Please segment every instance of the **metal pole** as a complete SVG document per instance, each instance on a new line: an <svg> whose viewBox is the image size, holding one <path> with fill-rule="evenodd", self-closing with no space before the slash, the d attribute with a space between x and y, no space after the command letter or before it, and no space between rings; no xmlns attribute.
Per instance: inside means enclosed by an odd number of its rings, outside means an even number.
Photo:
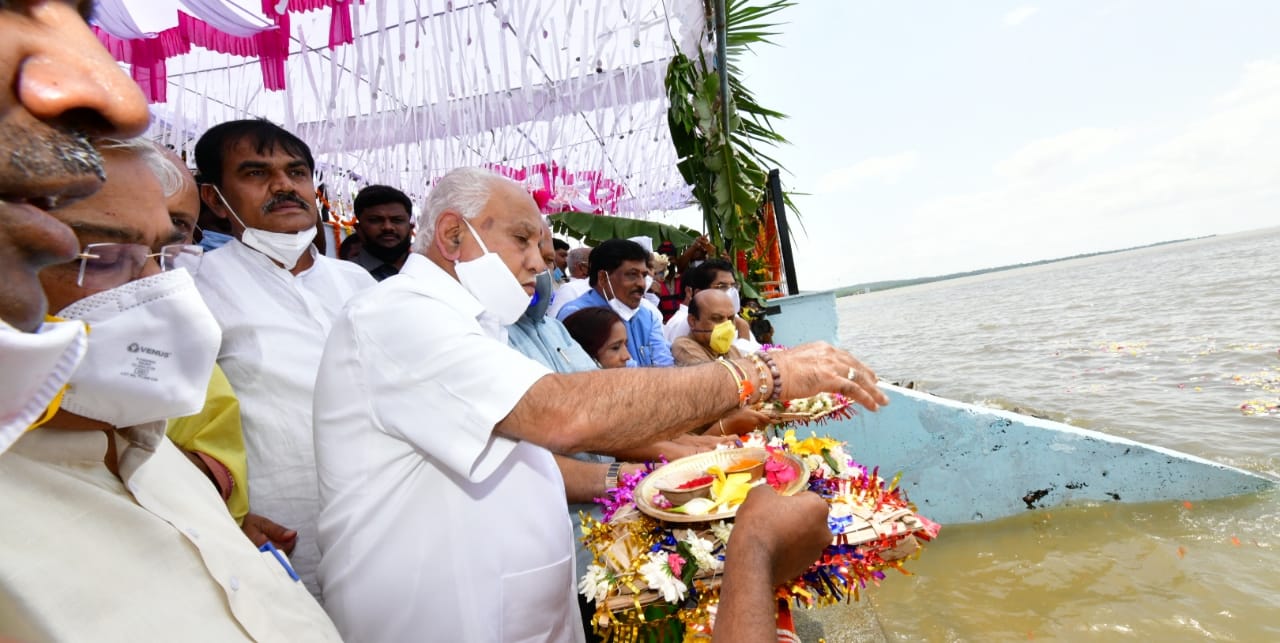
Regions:
<svg viewBox="0 0 1280 643"><path fill-rule="evenodd" d="M723 142L724 146L729 146L731 141L730 120L730 102L729 81L727 63L726 5L724 0L714 0L714 15L717 44L716 63L720 87L720 100ZM729 238L723 228L724 222L719 222L721 227L720 234L732 259L732 248L728 247ZM728 172L729 168L725 167L720 171Z"/></svg>
<svg viewBox="0 0 1280 643"><path fill-rule="evenodd" d="M775 169L769 172L767 183L769 196L772 200L773 207L778 229L778 237L780 244L787 284L787 295L794 295L799 293L798 284L785 209L785 204L781 187L779 170Z"/></svg>
<svg viewBox="0 0 1280 643"><path fill-rule="evenodd" d="M729 107L730 101L728 72L727 67L727 60L726 7L725 0L715 0L714 15L717 41L717 70L720 83L721 113L724 134L727 145L730 132L730 112Z"/></svg>

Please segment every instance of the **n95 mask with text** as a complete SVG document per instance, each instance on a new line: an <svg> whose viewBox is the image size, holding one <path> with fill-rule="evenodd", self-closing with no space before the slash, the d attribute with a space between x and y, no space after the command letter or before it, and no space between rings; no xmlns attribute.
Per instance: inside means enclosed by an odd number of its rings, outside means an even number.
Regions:
<svg viewBox="0 0 1280 643"><path fill-rule="evenodd" d="M220 328L197 291L189 273L183 268L161 273L83 298L59 312L59 316L89 323L89 345L84 359L71 380L61 406L67 411L121 428L198 413L203 408L208 383L221 341Z"/></svg>
<svg viewBox="0 0 1280 643"><path fill-rule="evenodd" d="M301 231L290 233L273 232L247 226L225 199L216 185L211 186L231 215L242 227L241 243L265 255L281 265L287 270L292 270L303 253L307 251L317 233L315 225Z"/></svg>
<svg viewBox="0 0 1280 643"><path fill-rule="evenodd" d="M22 332L0 319L0 453L4 452L35 423L47 415L47 410L69 380L85 353L87 342L85 323L77 321L47 321L35 333Z"/></svg>
<svg viewBox="0 0 1280 643"><path fill-rule="evenodd" d="M497 319L502 326L507 326L517 321L530 305L531 297L503 261L500 255L490 252L474 228L463 218L464 223L470 231L483 253L479 258L468 261L455 261L455 273L463 287L484 306L485 311Z"/></svg>

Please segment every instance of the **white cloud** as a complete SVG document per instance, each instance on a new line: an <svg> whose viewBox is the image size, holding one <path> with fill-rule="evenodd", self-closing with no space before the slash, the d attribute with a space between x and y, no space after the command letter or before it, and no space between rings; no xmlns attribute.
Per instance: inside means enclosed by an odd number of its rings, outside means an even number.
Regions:
<svg viewBox="0 0 1280 643"><path fill-rule="evenodd" d="M1280 145L1280 60L1249 63L1235 87L1208 103L1206 111L1137 135L1123 130L1086 128L1032 143L1001 164L1002 174L1012 178L995 188L931 199L900 214L908 223L883 239L865 239L864 247L885 249L866 253L865 266L857 266L858 279L934 275L1169 240L1276 226L1276 203L1280 201L1280 164L1275 161ZM1073 172L1049 171L1063 166L1073 167Z"/></svg>
<svg viewBox="0 0 1280 643"><path fill-rule="evenodd" d="M851 165L828 172L819 177L818 188L820 192L835 192L849 189L860 183L869 182L895 183L905 174L919 165L918 154L912 150L892 155L868 158Z"/></svg>
<svg viewBox="0 0 1280 643"><path fill-rule="evenodd" d="M1039 11L1038 7L1024 5L1013 10L1006 14L1003 20L1006 27L1016 27L1024 22Z"/></svg>
<svg viewBox="0 0 1280 643"><path fill-rule="evenodd" d="M1114 128L1080 128L1052 137L1033 141L1008 158L997 163L994 169L997 174L1009 178L1028 178L1037 176L1065 166L1075 166L1097 158L1115 146L1133 138L1132 132Z"/></svg>

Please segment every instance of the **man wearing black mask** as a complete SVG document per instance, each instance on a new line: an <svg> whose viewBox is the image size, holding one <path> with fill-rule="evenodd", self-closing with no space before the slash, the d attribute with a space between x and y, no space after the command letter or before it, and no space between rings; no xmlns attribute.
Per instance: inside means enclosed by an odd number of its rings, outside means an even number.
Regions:
<svg viewBox="0 0 1280 643"><path fill-rule="evenodd" d="M411 200L401 191L386 185L372 185L361 190L354 199L353 209L357 219L356 232L360 239L361 251L351 260L365 268L378 282L398 273L409 253L413 229Z"/></svg>

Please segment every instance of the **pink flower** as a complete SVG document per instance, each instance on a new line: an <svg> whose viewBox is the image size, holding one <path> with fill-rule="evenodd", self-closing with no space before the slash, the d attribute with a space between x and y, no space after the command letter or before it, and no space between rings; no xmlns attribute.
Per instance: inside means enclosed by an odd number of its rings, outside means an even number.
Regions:
<svg viewBox="0 0 1280 643"><path fill-rule="evenodd" d="M796 471L786 461L772 456L766 460L765 466L767 483L772 487L776 489L780 489L792 481L796 478Z"/></svg>
<svg viewBox="0 0 1280 643"><path fill-rule="evenodd" d="M668 565L674 577L679 578L681 577L681 570L685 561L678 553L670 553L668 557Z"/></svg>

